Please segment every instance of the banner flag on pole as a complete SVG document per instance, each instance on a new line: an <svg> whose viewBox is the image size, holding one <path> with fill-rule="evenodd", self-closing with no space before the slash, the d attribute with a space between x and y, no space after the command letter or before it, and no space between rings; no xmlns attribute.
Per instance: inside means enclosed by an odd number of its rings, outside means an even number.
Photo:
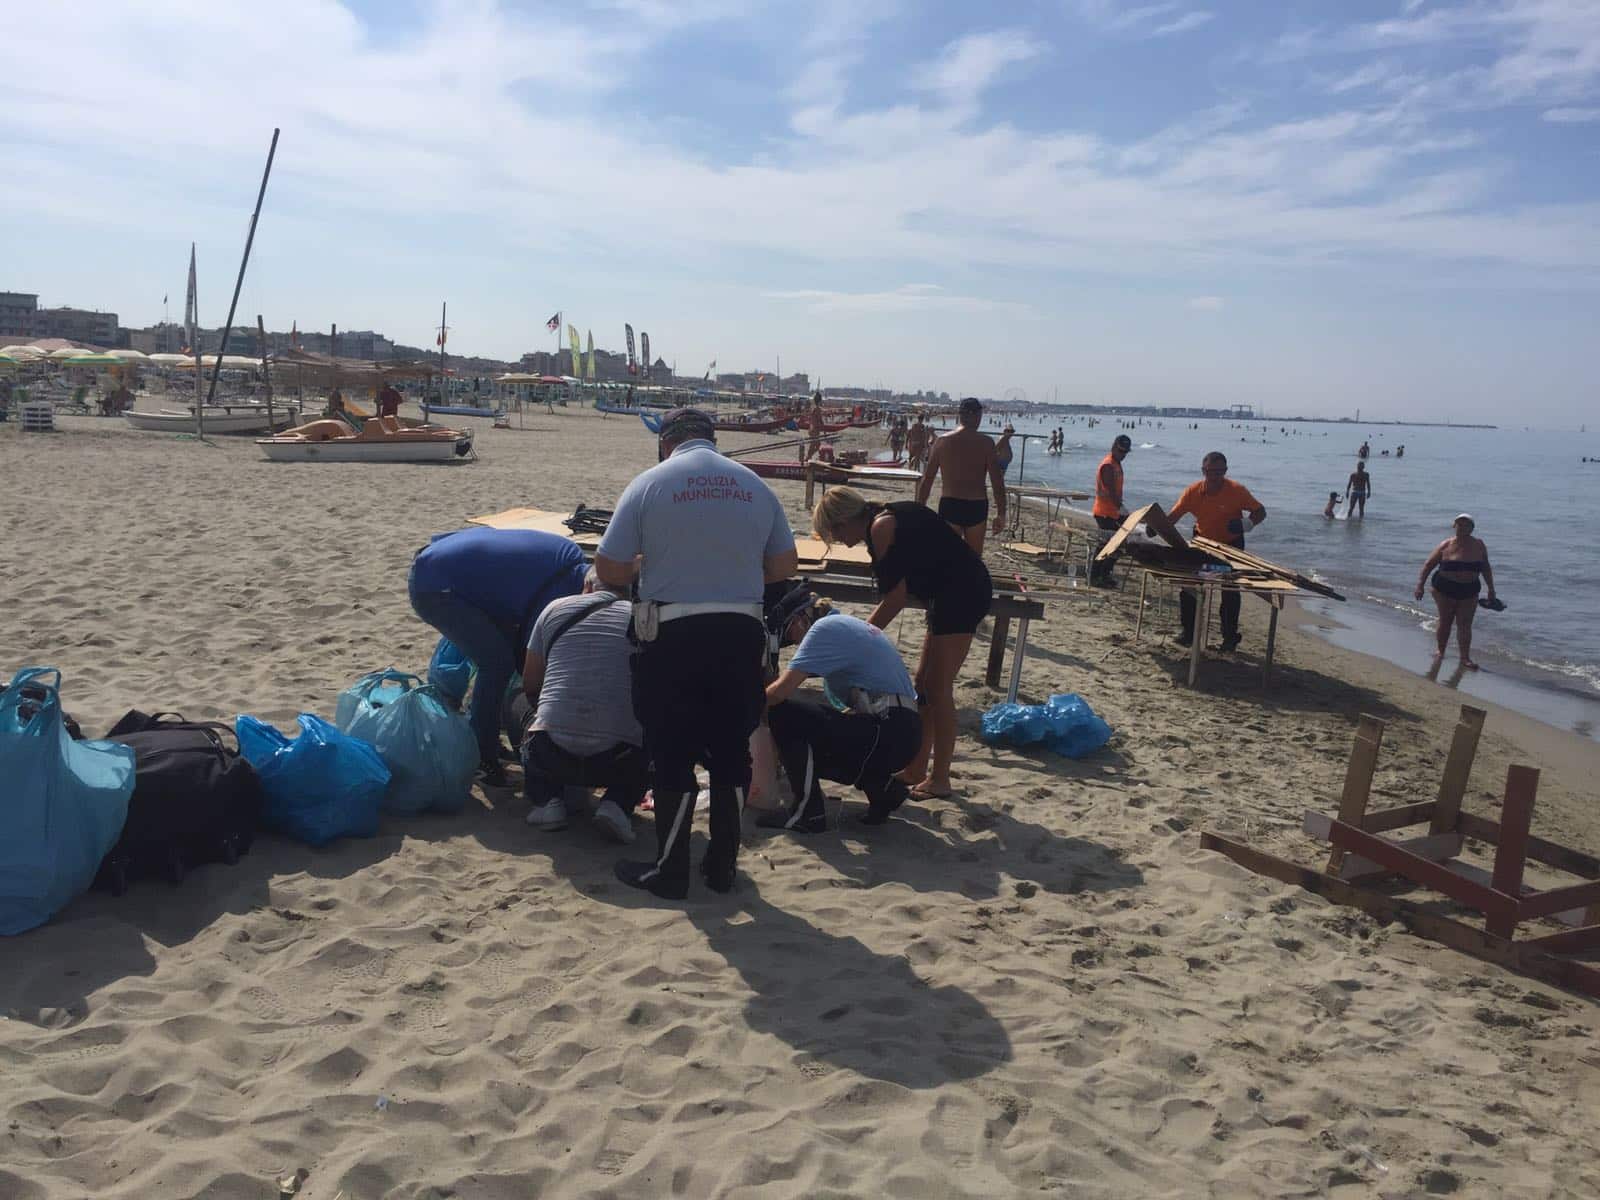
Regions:
<svg viewBox="0 0 1600 1200"><path fill-rule="evenodd" d="M634 332L631 324L625 324L627 363L627 370L630 375L636 374Z"/></svg>
<svg viewBox="0 0 1600 1200"><path fill-rule="evenodd" d="M716 360L712 360L706 369L705 378L708 381L711 377L712 372L716 370L717 364Z"/></svg>
<svg viewBox="0 0 1600 1200"><path fill-rule="evenodd" d="M648 334L641 331L641 350L643 378L648 381L651 376L652 361L651 356Z"/></svg>
<svg viewBox="0 0 1600 1200"><path fill-rule="evenodd" d="M562 313L558 311L552 317L547 320L546 325L548 331L558 333L562 322Z"/></svg>
<svg viewBox="0 0 1600 1200"><path fill-rule="evenodd" d="M594 342L591 329L587 334L587 349L585 379L592 382L596 380L596 368Z"/></svg>
<svg viewBox="0 0 1600 1200"><path fill-rule="evenodd" d="M191 260L189 265L185 314L185 331L188 344L185 348L186 352L196 352L198 348L197 286L195 245L191 242Z"/></svg>
<svg viewBox="0 0 1600 1200"><path fill-rule="evenodd" d="M571 374L576 378L581 378L581 348L579 334L575 327L569 323L568 328L569 341L572 363L572 369Z"/></svg>

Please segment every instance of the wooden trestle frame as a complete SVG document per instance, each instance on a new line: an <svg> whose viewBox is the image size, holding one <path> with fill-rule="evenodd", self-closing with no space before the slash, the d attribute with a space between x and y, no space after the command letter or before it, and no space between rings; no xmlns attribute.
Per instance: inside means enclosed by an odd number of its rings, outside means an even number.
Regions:
<svg viewBox="0 0 1600 1200"><path fill-rule="evenodd" d="M1540 771L1520 764L1509 767L1499 821L1463 811L1462 803L1486 714L1483 710L1463 705L1436 799L1368 813L1371 784L1384 731L1384 722L1365 714L1360 718L1336 817L1309 810L1305 815L1305 832L1332 845L1325 870L1314 871L1209 830L1202 833L1201 846L1221 852L1253 872L1300 886L1335 903L1359 907L1383 921L1398 921L1413 933L1514 970L1600 999L1600 963L1583 960L1600 952L1600 858L1533 836L1530 826ZM1394 881L1396 877L1431 889L1484 917L1483 929L1439 913L1427 904L1376 890L1370 884ZM1585 882L1539 891L1522 883L1528 859L1581 878ZM1495 846L1491 872L1456 859L1467 837ZM1553 918L1574 928L1516 939L1518 925L1540 918ZM1381 835L1425 822L1428 832L1401 841Z"/></svg>

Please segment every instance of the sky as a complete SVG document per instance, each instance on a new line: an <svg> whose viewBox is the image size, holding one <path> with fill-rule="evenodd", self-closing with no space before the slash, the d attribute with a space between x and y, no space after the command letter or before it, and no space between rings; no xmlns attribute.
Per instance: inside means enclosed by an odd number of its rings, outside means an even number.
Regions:
<svg viewBox="0 0 1600 1200"><path fill-rule="evenodd" d="M680 370L808 370L813 381L1090 403L1252 405L1271 414L1505 421L1559 428L1595 421L1594 345L1600 344L1600 0L926 0L565 0L558 4L454 0L148 0L86 3L31 5L0 43L0 289L41 293L41 303L116 310L128 326L181 315L190 241L198 244L201 322L222 324L273 127L283 130L236 320L279 328L375 328L402 342L431 346L442 300L449 302L450 350L508 358L555 345L544 324L557 310L604 348L620 348L625 320Z"/></svg>

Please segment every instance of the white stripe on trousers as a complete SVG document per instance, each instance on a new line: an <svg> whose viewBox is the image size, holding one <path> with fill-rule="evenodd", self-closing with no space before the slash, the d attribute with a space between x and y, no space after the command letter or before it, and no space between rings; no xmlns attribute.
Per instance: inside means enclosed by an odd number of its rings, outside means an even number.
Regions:
<svg viewBox="0 0 1600 1200"><path fill-rule="evenodd" d="M799 793L794 811L783 827L789 829L793 829L809 804L809 798L814 782L814 756L812 748L808 742L804 785Z"/></svg>
<svg viewBox="0 0 1600 1200"><path fill-rule="evenodd" d="M653 869L641 877L641 882L649 882L659 875L668 857L683 826L685 813L694 811L694 793L679 796L679 806L667 838L664 842L659 856Z"/></svg>

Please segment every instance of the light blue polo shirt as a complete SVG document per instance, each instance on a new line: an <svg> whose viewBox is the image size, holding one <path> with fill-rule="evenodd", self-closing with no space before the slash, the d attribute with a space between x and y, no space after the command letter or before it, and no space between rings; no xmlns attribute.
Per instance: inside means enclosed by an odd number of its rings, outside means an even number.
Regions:
<svg viewBox="0 0 1600 1200"><path fill-rule="evenodd" d="M763 559L794 549L794 539L780 501L758 475L721 454L710 440L696 439L680 444L666 460L635 477L619 499L597 552L612 561L631 562L637 554L644 556L639 585L640 598L664 603L711 602L759 605L763 598Z"/></svg>
<svg viewBox="0 0 1600 1200"><path fill-rule="evenodd" d="M814 676L821 676L830 692L842 699L848 697L851 688L861 688L869 693L911 696L915 694L913 682L895 646L880 629L861 619L835 612L815 622L806 632L788 666Z"/></svg>

